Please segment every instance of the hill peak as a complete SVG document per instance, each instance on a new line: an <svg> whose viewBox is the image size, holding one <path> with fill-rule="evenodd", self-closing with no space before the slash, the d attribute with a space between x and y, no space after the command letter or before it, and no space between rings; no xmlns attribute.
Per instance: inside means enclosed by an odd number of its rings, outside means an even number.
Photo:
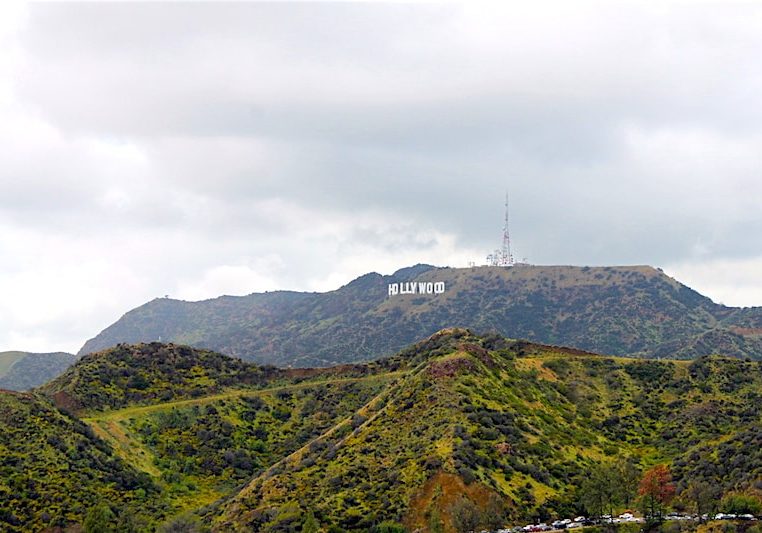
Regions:
<svg viewBox="0 0 762 533"><path fill-rule="evenodd" d="M254 384L272 374L276 369L257 366L219 353L182 345L153 343L123 344L85 356L59 377L37 389L51 398L58 407L74 411L91 410L122 407L129 404L149 403L160 400L164 401L175 398L189 398L237 384Z"/></svg>

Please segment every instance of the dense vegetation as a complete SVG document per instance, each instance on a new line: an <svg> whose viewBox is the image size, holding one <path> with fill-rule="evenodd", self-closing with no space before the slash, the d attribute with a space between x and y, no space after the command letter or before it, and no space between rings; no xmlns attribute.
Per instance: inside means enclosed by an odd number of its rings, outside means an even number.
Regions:
<svg viewBox="0 0 762 533"><path fill-rule="evenodd" d="M24 391L41 385L61 374L77 360L77 356L63 352L49 353L33 353L13 351L0 353L0 389Z"/></svg>
<svg viewBox="0 0 762 533"><path fill-rule="evenodd" d="M398 374L388 372L381 364L311 371L264 368L211 352L180 346L155 343L130 346L123 345L85 358L59 378L39 389L37 395L0 392L0 530L23 531L85 523L88 517L105 522L106 530L151 530L172 517L235 491L235 487L350 416L378 393ZM85 423L68 412L86 413ZM59 403L60 412L49 400Z"/></svg>
<svg viewBox="0 0 762 533"><path fill-rule="evenodd" d="M329 379L336 377L349 378L388 371L394 359L358 365L347 365L322 369L280 369L269 366L260 366L211 351L173 344L149 343L132 345L120 345L85 357L59 377L39 388L40 392L52 398L57 406L75 412L114 409L132 405L153 404L178 400L205 397L231 389L245 390Z"/></svg>
<svg viewBox="0 0 762 533"><path fill-rule="evenodd" d="M32 530L62 525L106 523L106 530L134 531L344 531L461 531L560 516L592 515L632 508L644 498L637 491L649 472L669 472L670 501L650 500L654 509L752 509L762 492L762 362L707 356L693 361L653 361L606 357L575 350L509 340L497 335L479 336L461 328L441 332L387 359L363 365L317 370L281 370L259 367L204 350L157 343L117 347L82 359L70 371L41 389L64 408L75 410L83 419L57 410L41 395L0 394L0 530Z"/></svg>
<svg viewBox="0 0 762 533"><path fill-rule="evenodd" d="M275 292L238 297L228 296L196 303L160 298L131 311L83 346L81 354L107 348L121 342L147 342L160 339L212 349L260 363L284 366L328 366L342 362L370 360L392 353L445 327L456 325L546 343L573 346L600 353L678 358L691 358L718 353L738 357L762 358L762 308L735 309L719 305L651 267L556 267L526 266L513 268L483 267L464 269L440 268L418 265L387 276L368 274L335 291L324 293ZM387 298L387 283L405 281L445 281L448 290L440 296L403 295Z"/></svg>
<svg viewBox="0 0 762 533"><path fill-rule="evenodd" d="M40 391L54 398L58 406L72 410L116 408L128 405L195 397L216 392L231 386L260 384L266 382L268 378L279 373L276 369L259 367L218 353L170 344L151 343L135 345L119 345L103 352L87 356L59 377L41 387Z"/></svg>
<svg viewBox="0 0 762 533"><path fill-rule="evenodd" d="M383 521L403 522L410 528L454 530L462 510L472 506L480 528L502 523L594 512L585 506L585 481L604 464L629 465L631 483L627 506L634 505L638 477L647 467L661 463L672 464L676 492L685 494L691 484L711 482L718 502L723 494L762 490L762 470L758 446L749 446L758 435L762 373L761 363L706 357L693 362L636 361L570 353L493 338L476 337L456 330L406 352L414 358L426 353L421 364L354 419L255 479L211 519L219 531L287 531L297 529L308 514L323 525L361 531Z"/></svg>
<svg viewBox="0 0 762 533"><path fill-rule="evenodd" d="M162 514L161 501L157 487L149 476L128 465L113 455L109 446L95 437L90 427L78 420L58 411L42 398L29 394L0 392L0 420L2 427L0 434L0 531L18 532L39 531L46 527L65 526L72 523L82 522L88 511L102 501L109 501L113 507L115 523L119 520L128 532L126 521L138 510L156 515Z"/></svg>

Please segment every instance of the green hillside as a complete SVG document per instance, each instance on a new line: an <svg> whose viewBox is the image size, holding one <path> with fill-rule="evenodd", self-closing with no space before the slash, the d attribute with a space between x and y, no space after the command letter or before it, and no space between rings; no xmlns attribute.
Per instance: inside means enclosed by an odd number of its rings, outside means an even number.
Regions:
<svg viewBox="0 0 762 533"><path fill-rule="evenodd" d="M406 353L406 357L425 357L407 376L349 422L255 478L244 490L208 515L216 531L283 531L313 515L320 524L361 532L384 520L403 523L410 529L434 529L433 520L446 530L454 530L454 503L462 498L479 511L480 527L508 521L523 521L585 512L580 492L584 482L602 463L631 464L634 472L658 463L671 463L679 491L692 482L708 481L721 492L755 488L762 480L762 452L748 444L758 436L762 382L760 363L711 358L688 362L636 361L570 353L492 338L479 338L461 330L438 336ZM713 443L727 443L718 457Z"/></svg>
<svg viewBox="0 0 762 533"><path fill-rule="evenodd" d="M448 329L383 360L367 364L321 369L266 369L204 350L156 343L120 346L85 357L59 378L39 390L65 411L58 411L41 395L0 394L0 491L0 530L25 531L58 524L75 528L107 505L110 530L139 531L316 531L365 531L382 522L402 524L409 531L462 531L464 516L472 517L470 529L595 512L585 498L598 471L621 469L623 495L615 510L634 508L634 487L644 470L662 462L670 467L678 492L677 507L690 508L689 489L709 486L716 510L731 493L758 500L762 483L762 363L722 357L703 357L693 361L645 361L596 355L584 351L510 340L497 335L480 336L463 329ZM118 523L130 516L132 530Z"/></svg>
<svg viewBox="0 0 762 533"><path fill-rule="evenodd" d="M0 531L40 530L44 526L77 526L104 503L111 509L110 530L129 531L151 531L174 517L234 492L237 486L336 425L372 399L399 374L379 364L315 370L282 370L260 367L208 351L157 343L118 347L85 357L57 379L40 388L37 395L0 392L0 471L9 483L0 485ZM72 410L84 418L73 418Z"/></svg>
<svg viewBox="0 0 762 533"><path fill-rule="evenodd" d="M88 512L102 501L109 501L113 508L115 524L120 522L126 529L131 517L140 514L160 515L163 511L158 488L149 476L131 467L114 455L108 445L94 436L91 428L79 420L58 411L42 398L24 393L0 392L0 531L15 532L39 531L48 528L83 522Z"/></svg>
<svg viewBox="0 0 762 533"><path fill-rule="evenodd" d="M43 384L61 374L77 360L77 356L63 352L47 353L34 353L15 351L0 352L0 389L20 391L28 390Z"/></svg>
<svg viewBox="0 0 762 533"><path fill-rule="evenodd" d="M86 356L60 376L37 389L54 400L57 406L76 412L101 410L211 396L238 390L246 390L294 384L310 380L323 380L337 376L347 378L381 371L386 365L379 363L360 365L346 365L328 369L280 369L270 366L263 367L211 351L173 344L150 343L131 345L121 344L101 352Z"/></svg>
<svg viewBox="0 0 762 533"><path fill-rule="evenodd" d="M483 267L460 269L418 265L387 276L367 274L333 292L321 293L274 292L240 297L226 296L196 303L160 298L131 311L85 344L80 354L101 350L121 342L147 342L159 339L211 349L260 363L282 366L328 366L339 363L371 360L395 353L406 346L445 327L458 326L546 343L573 346L600 353L651 357L692 358L715 353L762 360L762 308L736 309L718 305L656 269L645 266L617 267L525 266L511 268ZM400 294L389 298L387 285L406 281L446 283L444 295Z"/></svg>

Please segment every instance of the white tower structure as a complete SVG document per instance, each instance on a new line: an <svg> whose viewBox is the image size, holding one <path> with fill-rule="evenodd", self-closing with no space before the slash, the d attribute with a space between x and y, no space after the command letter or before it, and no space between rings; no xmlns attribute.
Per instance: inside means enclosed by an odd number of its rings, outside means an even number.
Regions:
<svg viewBox="0 0 762 533"><path fill-rule="evenodd" d="M505 216L502 239L502 246L487 256L487 261L488 265L493 266L511 267L515 264L511 249L509 227L509 210L508 195L506 191L505 204Z"/></svg>

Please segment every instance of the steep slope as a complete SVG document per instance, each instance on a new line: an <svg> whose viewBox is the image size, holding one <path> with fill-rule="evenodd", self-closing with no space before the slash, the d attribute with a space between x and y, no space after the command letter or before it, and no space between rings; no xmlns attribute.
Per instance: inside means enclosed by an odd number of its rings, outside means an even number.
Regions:
<svg viewBox="0 0 762 533"><path fill-rule="evenodd" d="M129 466L113 455L109 446L95 437L89 427L78 420L59 412L41 397L29 394L0 391L0 530L7 532L37 531L82 522L91 508L106 501L113 507L114 525L119 521L126 528L127 523L139 519L146 511L160 514L161 501L156 485L148 476Z"/></svg>
<svg viewBox="0 0 762 533"><path fill-rule="evenodd" d="M211 503L216 499L231 494L238 486L347 418L387 387L395 378L394 374L329 379L256 389L242 389L214 395L92 414L85 420L101 438L113 444L125 461L159 479L171 481L165 488L166 493L183 508L188 509Z"/></svg>
<svg viewBox="0 0 762 533"><path fill-rule="evenodd" d="M762 480L762 453L753 446L734 444L752 441L760 421L762 370L760 363L706 357L693 362L631 361L495 338L478 337L460 329L440 333L402 354L414 369L349 419L256 477L234 497L204 512L215 531L293 531L312 515L323 527L338 526L350 531L363 531L382 521L398 521L413 529L454 531L459 506L469 505L475 509L479 527L497 526L511 520L543 519L553 515L584 512L579 488L601 462L630 463L635 471L658 462L672 463L679 491L691 481L706 481L725 491L750 487ZM709 442L725 442L718 458Z"/></svg>
<svg viewBox="0 0 762 533"><path fill-rule="evenodd" d="M230 494L240 484L353 414L397 377L393 363L318 369L281 370L261 367L212 352L182 346L154 343L116 347L81 359L64 374L30 394L0 391L0 531L33 531L58 527L79 527L94 509L107 507L108 527L115 531L150 530L172 517ZM76 419L72 411L88 418ZM64 411L50 404L53 399Z"/></svg>
<svg viewBox="0 0 762 533"><path fill-rule="evenodd" d="M456 325L541 342L574 346L600 353L646 356L695 357L716 353L738 357L762 358L762 309L732 309L716 304L654 268L644 266L617 267L524 266L511 268L485 267L458 269L418 265L387 276L368 274L335 291L324 293L277 292L194 302L157 299L128 313L83 346L82 354L110 347L120 342L173 341L211 349L261 363L283 366L321 366L374 359L390 354L445 327ZM408 294L388 295L387 284L405 282L445 282L444 294Z"/></svg>
<svg viewBox="0 0 762 533"><path fill-rule="evenodd" d="M63 352L47 353L34 353L14 351L0 352L0 389L4 389L20 391L27 390L43 384L61 374L77 360L77 356Z"/></svg>
<svg viewBox="0 0 762 533"><path fill-rule="evenodd" d="M320 369L281 369L261 367L209 351L170 344L151 343L119 346L83 358L63 375L38 389L62 408L80 414L96 435L111 446L117 456L134 469L150 476L158 486L160 500L166 502L162 512L153 511L148 518L150 523L211 502L234 491L236 487L354 413L397 378L401 365L399 361Z"/></svg>

